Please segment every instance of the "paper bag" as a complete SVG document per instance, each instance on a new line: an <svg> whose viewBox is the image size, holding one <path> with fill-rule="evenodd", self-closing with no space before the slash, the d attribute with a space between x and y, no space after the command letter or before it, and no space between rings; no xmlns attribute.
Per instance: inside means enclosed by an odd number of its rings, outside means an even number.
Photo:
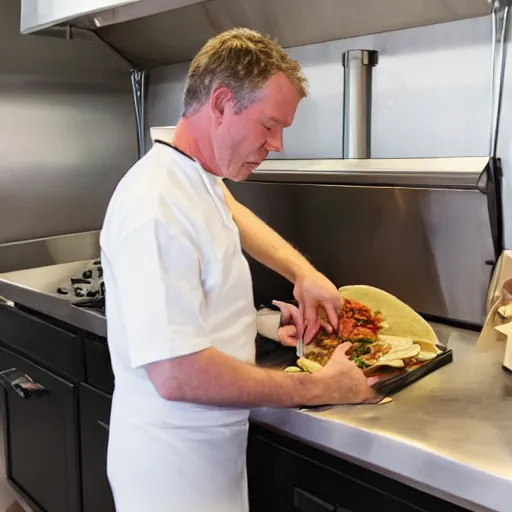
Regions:
<svg viewBox="0 0 512 512"><path fill-rule="evenodd" d="M501 292L504 282L511 278L512 278L512 250L505 250L501 254L492 277L488 290L487 301L487 312L489 313L494 304L501 298Z"/></svg>
<svg viewBox="0 0 512 512"><path fill-rule="evenodd" d="M495 345L498 341L502 343L506 341L506 335L496 329L494 324L498 309L501 307L501 301L496 301L488 315L475 347L475 351L487 351L495 349Z"/></svg>
<svg viewBox="0 0 512 512"><path fill-rule="evenodd" d="M506 336L506 343L505 354L503 364L505 367L512 371L512 322L510 322L499 326L498 325L495 329L501 333Z"/></svg>
<svg viewBox="0 0 512 512"><path fill-rule="evenodd" d="M504 327L505 321L499 317L498 310L505 305L511 300L509 294L503 290L503 286L508 280L512 278L512 251L507 250L503 252L499 259L489 287L487 299L487 317L475 348L479 351L495 350L497 343L505 343L507 340L508 329ZM512 324L510 324L511 334L512 337Z"/></svg>

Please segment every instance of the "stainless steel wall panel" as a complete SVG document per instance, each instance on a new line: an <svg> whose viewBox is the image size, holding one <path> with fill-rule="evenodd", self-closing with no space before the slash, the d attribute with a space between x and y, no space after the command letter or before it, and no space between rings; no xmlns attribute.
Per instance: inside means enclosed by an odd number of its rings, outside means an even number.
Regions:
<svg viewBox="0 0 512 512"><path fill-rule="evenodd" d="M124 63L99 42L53 40L36 36L21 36L19 32L19 2L0 0L0 83L0 244L4 243L100 229L107 203L115 186L137 156L135 120L128 70Z"/></svg>
<svg viewBox="0 0 512 512"><path fill-rule="evenodd" d="M100 257L99 237L100 231L85 232L31 240L22 242L16 242L0 245L0 273L73 262L94 259Z"/></svg>
<svg viewBox="0 0 512 512"><path fill-rule="evenodd" d="M345 186L334 185L264 184L247 182L228 184L234 195L261 217L308 257L312 263L338 286L349 284L369 284L386 290L400 298L422 313L474 323L481 323L485 313L484 304L491 268L485 261L493 259L493 248L485 196L479 191ZM291 298L292 287L284 280L251 259L256 303L265 303L275 298Z"/></svg>

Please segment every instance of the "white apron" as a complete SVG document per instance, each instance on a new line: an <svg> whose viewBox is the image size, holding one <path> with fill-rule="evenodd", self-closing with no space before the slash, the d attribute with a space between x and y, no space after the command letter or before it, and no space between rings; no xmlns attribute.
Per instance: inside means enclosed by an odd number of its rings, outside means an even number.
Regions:
<svg viewBox="0 0 512 512"><path fill-rule="evenodd" d="M181 274L189 268L176 255L162 251L156 256L147 248L145 234L128 244L118 236L129 209L127 225L140 224L139 213L148 201L167 198L171 204L180 204L180 212L167 218L186 223L200 254L204 299L201 328L184 325L183 332L190 328L190 344L199 350L205 336L193 334L207 328L209 337L205 343L248 363L254 362L256 325L250 270L241 250L239 232L227 209L217 179L207 174L199 166L171 148L156 144L137 166L144 168L130 171L111 202L102 233L101 244L107 294L108 340L116 381L110 423L107 471L114 497L117 512L247 512L246 449L249 410L245 409L211 407L166 401L155 392L142 364L164 358L169 354L187 353L187 343L177 339L167 345L165 336L156 341L165 324L158 328L161 314L145 321L145 313L152 308L156 311L162 306L144 293L147 282L154 280L152 297L171 297L174 287L183 286L184 292L164 307L186 314L192 309L181 305L188 300L190 278L178 275L181 284L167 284L168 289L161 292L156 268L179 266ZM131 278L121 270L143 262L148 270L144 281L132 282L132 289L124 283ZM145 296L143 313L125 297L134 288ZM154 184L148 184L144 173L151 173ZM167 255L176 260L164 261ZM162 167L167 174L160 177Z"/></svg>

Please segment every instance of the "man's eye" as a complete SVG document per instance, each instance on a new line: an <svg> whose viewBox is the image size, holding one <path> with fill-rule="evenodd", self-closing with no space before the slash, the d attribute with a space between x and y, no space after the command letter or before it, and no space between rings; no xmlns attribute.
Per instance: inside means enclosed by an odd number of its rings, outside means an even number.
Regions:
<svg viewBox="0 0 512 512"><path fill-rule="evenodd" d="M264 124L263 127L264 125L264 129L265 128L269 131L271 131L272 128Z"/></svg>

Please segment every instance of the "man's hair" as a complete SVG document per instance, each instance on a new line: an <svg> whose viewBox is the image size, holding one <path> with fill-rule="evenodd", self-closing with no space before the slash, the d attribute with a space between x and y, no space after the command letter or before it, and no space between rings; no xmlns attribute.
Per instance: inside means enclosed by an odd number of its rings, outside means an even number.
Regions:
<svg viewBox="0 0 512 512"><path fill-rule="evenodd" d="M258 92L273 75L280 72L284 73L296 88L301 98L307 97L307 81L298 62L289 57L276 41L269 36L247 28L237 28L221 33L207 41L191 62L184 93L183 116L193 115L208 99L213 90L219 87L226 87L232 92L235 105L235 112L239 113L257 99Z"/></svg>

